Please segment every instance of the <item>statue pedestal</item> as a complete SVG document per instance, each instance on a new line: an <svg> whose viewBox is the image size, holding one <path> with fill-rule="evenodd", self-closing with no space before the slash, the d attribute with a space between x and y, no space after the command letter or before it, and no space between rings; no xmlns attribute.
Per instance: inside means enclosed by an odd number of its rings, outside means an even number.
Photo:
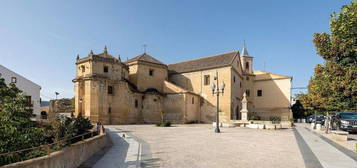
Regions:
<svg viewBox="0 0 357 168"><path fill-rule="evenodd" d="M248 121L248 111L241 111L241 120L244 121Z"/></svg>
<svg viewBox="0 0 357 168"><path fill-rule="evenodd" d="M240 112L241 112L241 120L244 121L248 121L248 113L247 104L248 102L246 98L246 93L244 93L243 96L242 104L242 108Z"/></svg>

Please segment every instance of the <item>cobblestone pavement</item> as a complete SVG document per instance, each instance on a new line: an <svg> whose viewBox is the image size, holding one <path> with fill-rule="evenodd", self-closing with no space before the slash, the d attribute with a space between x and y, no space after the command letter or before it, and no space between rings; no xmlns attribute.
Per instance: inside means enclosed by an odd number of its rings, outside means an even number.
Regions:
<svg viewBox="0 0 357 168"><path fill-rule="evenodd" d="M128 154L126 156L121 153L117 156L106 156L109 158L119 160L122 167L130 167L139 165L141 167L197 168L221 168L225 167L260 168L287 168L300 168L305 167L303 158L300 152L294 133L291 129L281 130L261 130L245 128L222 128L220 134L214 133L212 126L207 124L195 124L191 125L176 125L172 127L158 127L151 125L130 125L110 126L121 131L120 135L125 134L130 137L134 137L136 142L131 141L134 145L135 150L139 151L137 155ZM124 141L120 140L123 143L125 151L133 151ZM125 157L129 157L129 165L125 163ZM142 148L137 150L138 145ZM96 167L101 167L97 163ZM141 163L136 163L135 160Z"/></svg>

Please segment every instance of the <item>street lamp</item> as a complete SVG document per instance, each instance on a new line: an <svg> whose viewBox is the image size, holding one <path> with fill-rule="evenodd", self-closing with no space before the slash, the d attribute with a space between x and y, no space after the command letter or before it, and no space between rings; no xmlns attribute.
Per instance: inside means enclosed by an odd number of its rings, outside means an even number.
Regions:
<svg viewBox="0 0 357 168"><path fill-rule="evenodd" d="M222 83L219 89L218 73L218 71L216 71L216 77L215 75L214 80L216 80L216 84L214 83L212 83L211 87L213 96L215 93L217 97L217 104L216 121L216 126L215 131L216 133L220 133L219 124L219 96L221 92L223 96L225 85L222 81ZM217 90L216 88L217 85Z"/></svg>

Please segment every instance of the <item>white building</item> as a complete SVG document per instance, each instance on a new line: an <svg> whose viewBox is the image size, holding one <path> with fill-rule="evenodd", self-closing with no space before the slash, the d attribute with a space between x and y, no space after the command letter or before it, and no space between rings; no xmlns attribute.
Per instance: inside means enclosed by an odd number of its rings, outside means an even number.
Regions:
<svg viewBox="0 0 357 168"><path fill-rule="evenodd" d="M33 114L35 114L37 118L40 117L40 104L41 102L40 97L40 93L41 87L37 84L16 73L5 67L1 65L0 66L0 78L4 78L6 84L13 83L15 83L17 87L21 90L27 95L29 100L31 103L30 108L31 106L33 110Z"/></svg>

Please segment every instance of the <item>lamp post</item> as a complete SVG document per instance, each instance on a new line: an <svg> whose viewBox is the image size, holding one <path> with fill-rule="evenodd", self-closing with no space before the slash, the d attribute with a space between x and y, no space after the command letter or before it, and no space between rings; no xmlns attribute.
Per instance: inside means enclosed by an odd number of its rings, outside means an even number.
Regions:
<svg viewBox="0 0 357 168"><path fill-rule="evenodd" d="M216 80L216 84L214 83L212 83L211 87L213 96L215 93L217 97L216 100L217 98L217 104L216 121L216 126L215 131L216 133L220 133L219 124L219 96L221 92L222 94L223 96L225 85L222 81L221 87L219 89L219 82L218 75L218 71L216 71L216 77L215 75L214 80ZM221 91L220 90L221 88Z"/></svg>

